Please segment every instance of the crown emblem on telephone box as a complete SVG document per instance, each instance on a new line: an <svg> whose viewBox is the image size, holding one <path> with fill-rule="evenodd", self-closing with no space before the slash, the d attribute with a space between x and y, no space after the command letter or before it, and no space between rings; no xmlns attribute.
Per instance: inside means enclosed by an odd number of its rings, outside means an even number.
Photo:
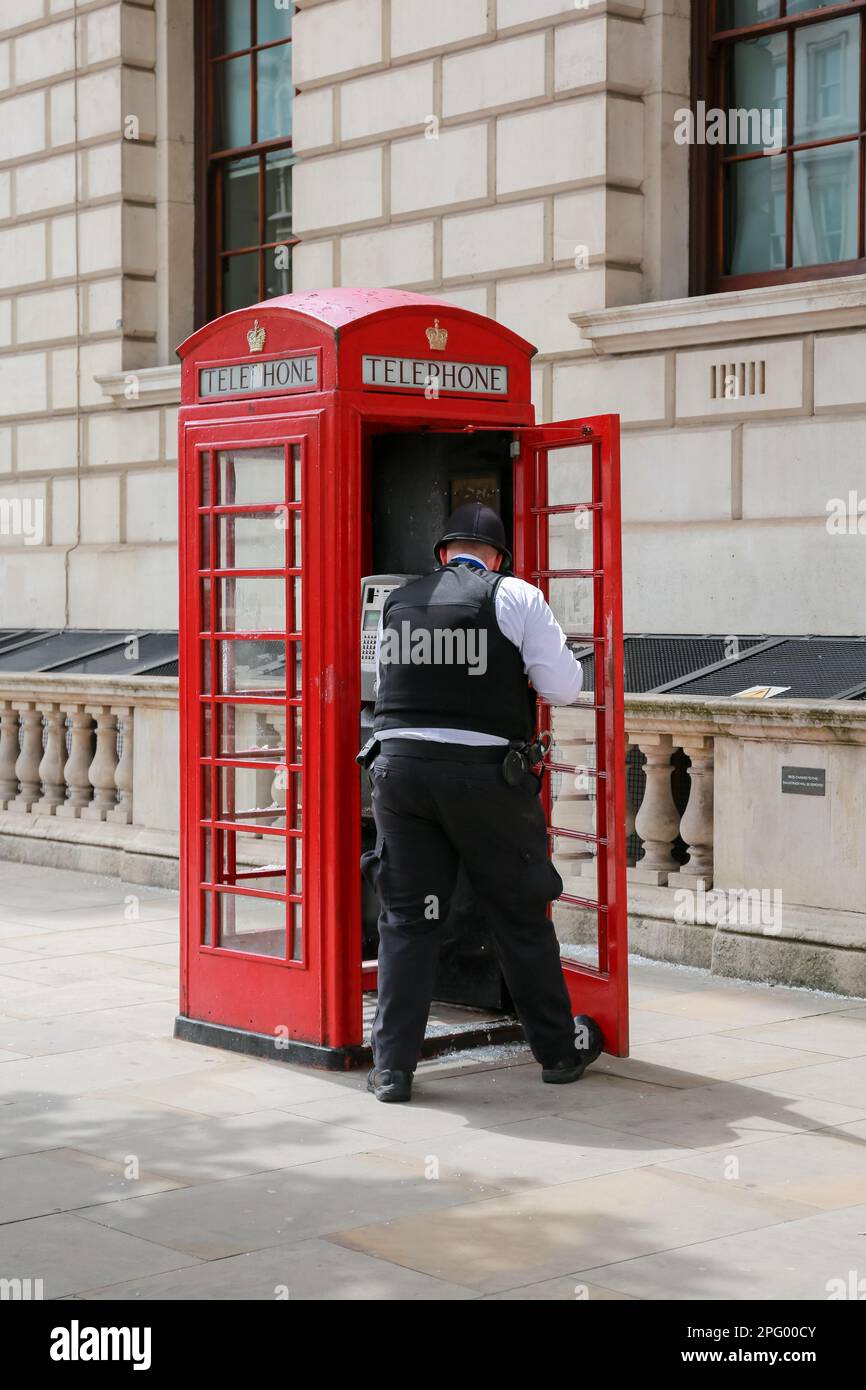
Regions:
<svg viewBox="0 0 866 1390"><path fill-rule="evenodd" d="M447 346L448 336L448 331L440 327L438 318L434 320L434 325L426 330L426 334L431 351L445 351Z"/></svg>
<svg viewBox="0 0 866 1390"><path fill-rule="evenodd" d="M258 352L263 349L266 339L266 329L259 325L257 318L252 328L248 331L246 336L250 352Z"/></svg>

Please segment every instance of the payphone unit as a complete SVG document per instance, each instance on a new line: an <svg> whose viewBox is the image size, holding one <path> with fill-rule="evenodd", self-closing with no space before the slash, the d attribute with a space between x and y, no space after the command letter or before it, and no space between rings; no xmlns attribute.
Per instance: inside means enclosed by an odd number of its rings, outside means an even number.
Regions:
<svg viewBox="0 0 866 1390"><path fill-rule="evenodd" d="M376 987L376 969L358 872L367 824L357 764L360 714L371 709L378 617L389 587L433 568L433 546L450 511L475 498L500 510L517 574L540 587L557 612L570 640L593 651L594 688L553 722L556 743L544 792L552 848L567 888L553 911L562 916L563 972L575 1012L597 1018L610 1053L627 1052L624 737L623 733L618 418L605 415L536 426L531 394L532 345L494 321L444 301L402 291L341 288L277 298L207 323L182 345L182 402L179 419L182 982L177 1036L271 1057L339 1068L365 1063L363 993ZM490 1007L477 978L465 998L466 949L484 914L468 902L466 928L456 946L455 995L437 994ZM429 1052L475 1041L467 1031L427 1038ZM551 710L539 703L539 730L551 729Z"/></svg>
<svg viewBox="0 0 866 1390"><path fill-rule="evenodd" d="M375 700L377 636L385 601L394 590L417 576L407 574L401 575L387 574L364 577L361 581L361 686L362 714L365 707L373 704ZM362 730L365 725L362 717Z"/></svg>

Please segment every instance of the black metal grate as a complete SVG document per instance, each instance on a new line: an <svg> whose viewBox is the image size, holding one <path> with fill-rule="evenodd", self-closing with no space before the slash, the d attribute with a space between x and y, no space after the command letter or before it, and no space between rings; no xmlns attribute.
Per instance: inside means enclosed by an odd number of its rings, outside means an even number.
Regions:
<svg viewBox="0 0 866 1390"><path fill-rule="evenodd" d="M625 691L629 694L673 693L712 697L731 697L755 686L784 686L783 699L866 699L866 638L679 636L628 635L624 640ZM583 666L585 691L594 690L594 652L574 646Z"/></svg>
<svg viewBox="0 0 866 1390"><path fill-rule="evenodd" d="M178 647L177 633L146 633L126 634L108 649L62 666L64 672L80 674L135 675L177 674L176 667ZM174 672L157 669L172 662L175 666ZM110 638L115 634L105 634Z"/></svg>
<svg viewBox="0 0 866 1390"><path fill-rule="evenodd" d="M57 630L1 630L0 635L0 653L9 652L16 649L29 647L43 638L51 635Z"/></svg>
<svg viewBox="0 0 866 1390"><path fill-rule="evenodd" d="M15 645L0 653L0 670L17 671L46 671L72 660L80 654L106 644L112 635L95 630L68 630L48 634L39 640L24 646Z"/></svg>
<svg viewBox="0 0 866 1390"><path fill-rule="evenodd" d="M149 667L140 673L150 676L157 677L177 677L179 673L178 660L173 660L154 667Z"/></svg>
<svg viewBox="0 0 866 1390"><path fill-rule="evenodd" d="M61 631L0 632L0 671L20 673L51 672L69 674L93 674L122 676L152 674L177 675L178 636L176 632L119 631L66 629Z"/></svg>
<svg viewBox="0 0 866 1390"><path fill-rule="evenodd" d="M782 640L768 648L676 685L672 693L683 694L730 697L756 686L785 686L782 699L837 699L866 684L866 638L791 638Z"/></svg>
<svg viewBox="0 0 866 1390"><path fill-rule="evenodd" d="M624 638L624 686L628 694L648 693L727 658L732 654L747 650L768 639L757 636L737 638L725 636L672 636L632 635ZM594 654L581 655L585 689L594 689Z"/></svg>

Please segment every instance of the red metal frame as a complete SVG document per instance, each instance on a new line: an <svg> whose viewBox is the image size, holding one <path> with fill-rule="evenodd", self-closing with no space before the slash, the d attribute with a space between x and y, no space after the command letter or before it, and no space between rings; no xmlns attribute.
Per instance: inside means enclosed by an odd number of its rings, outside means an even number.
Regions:
<svg viewBox="0 0 866 1390"><path fill-rule="evenodd" d="M523 441L515 468L515 555L518 572L546 587L546 459L557 443L582 443L593 449L596 485L596 650L604 653L604 696L596 713L599 750L605 750L598 836L604 927L597 971L563 964L576 1010L599 1018L610 1051L626 1050L623 735L617 417L536 428L530 399L530 362L534 349L506 328L443 302L401 292L339 290L275 300L233 313L196 332L180 349L182 1019L261 1039L275 1036L353 1058L362 1043L362 989L372 987L375 972L361 961L359 859L361 849L360 787L355 758L360 707L359 577L367 571L370 437L385 430L508 430ZM216 899L230 885L203 887L203 828L211 830L212 870L223 860L221 841L238 823L233 809L218 807L217 766L278 767L277 759L217 758L202 748L202 707L210 706L212 739L220 704L268 704L259 694L224 697L201 691L201 646L211 649L211 671L217 679L216 643L259 638L286 640L298 634L224 632L202 626L201 582L211 579L211 620L217 622L214 517L244 510L215 496L217 451L284 447L287 479L286 498L274 498L271 507L294 506L288 475L294 443L305 450L300 507L302 526L303 958L255 956L203 942L202 891ZM363 386L361 363L365 353L441 361L424 337L435 316L452 337L448 360L508 366L508 397L424 394ZM199 401L196 382L202 365L264 359L304 351L320 360L317 390L280 396ZM267 333L266 351L257 359L244 354L247 332L256 318ZM201 569L200 545L203 521L210 528L211 568ZM210 818L202 805L202 767L211 778ZM260 578L285 573L288 587L293 567L244 571ZM201 498L202 457L208 457L209 497ZM264 897L252 879L240 880L240 894ZM290 913L291 892L270 898ZM289 695L269 701L289 714Z"/></svg>
<svg viewBox="0 0 866 1390"><path fill-rule="evenodd" d="M603 1029L606 1050L621 1057L628 1054L628 934L625 837L625 750L623 685L622 600L619 417L609 415L552 424L520 432L521 450L515 473L515 571L540 588L549 600L551 581L562 578L593 585L593 629L591 634L568 633L569 640L594 649L594 691L579 702L594 712L596 758L594 769L548 760L548 772L576 776L579 771L595 780L596 820L594 833L556 828L551 819L550 778L546 779L545 795L551 839L576 839L596 846L597 897L563 893L557 903L595 914L597 924L598 966L563 958L563 970L575 1013L592 1015ZM578 510L591 516L592 564L586 569L551 568L549 527L552 516L575 514ZM548 493L549 456L558 449L589 448L592 454L592 495L550 504ZM539 700L539 728L551 732L551 707Z"/></svg>

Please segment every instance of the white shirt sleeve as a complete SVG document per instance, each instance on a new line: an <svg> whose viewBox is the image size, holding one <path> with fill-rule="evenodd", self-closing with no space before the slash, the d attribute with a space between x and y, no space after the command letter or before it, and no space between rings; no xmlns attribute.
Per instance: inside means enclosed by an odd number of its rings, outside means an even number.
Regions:
<svg viewBox="0 0 866 1390"><path fill-rule="evenodd" d="M577 699L583 684L583 673L580 663L567 647L565 635L540 590L519 578L508 576L501 581L496 590L495 607L496 617L503 634L518 647L524 662L524 669L537 693L553 705L569 705Z"/></svg>

